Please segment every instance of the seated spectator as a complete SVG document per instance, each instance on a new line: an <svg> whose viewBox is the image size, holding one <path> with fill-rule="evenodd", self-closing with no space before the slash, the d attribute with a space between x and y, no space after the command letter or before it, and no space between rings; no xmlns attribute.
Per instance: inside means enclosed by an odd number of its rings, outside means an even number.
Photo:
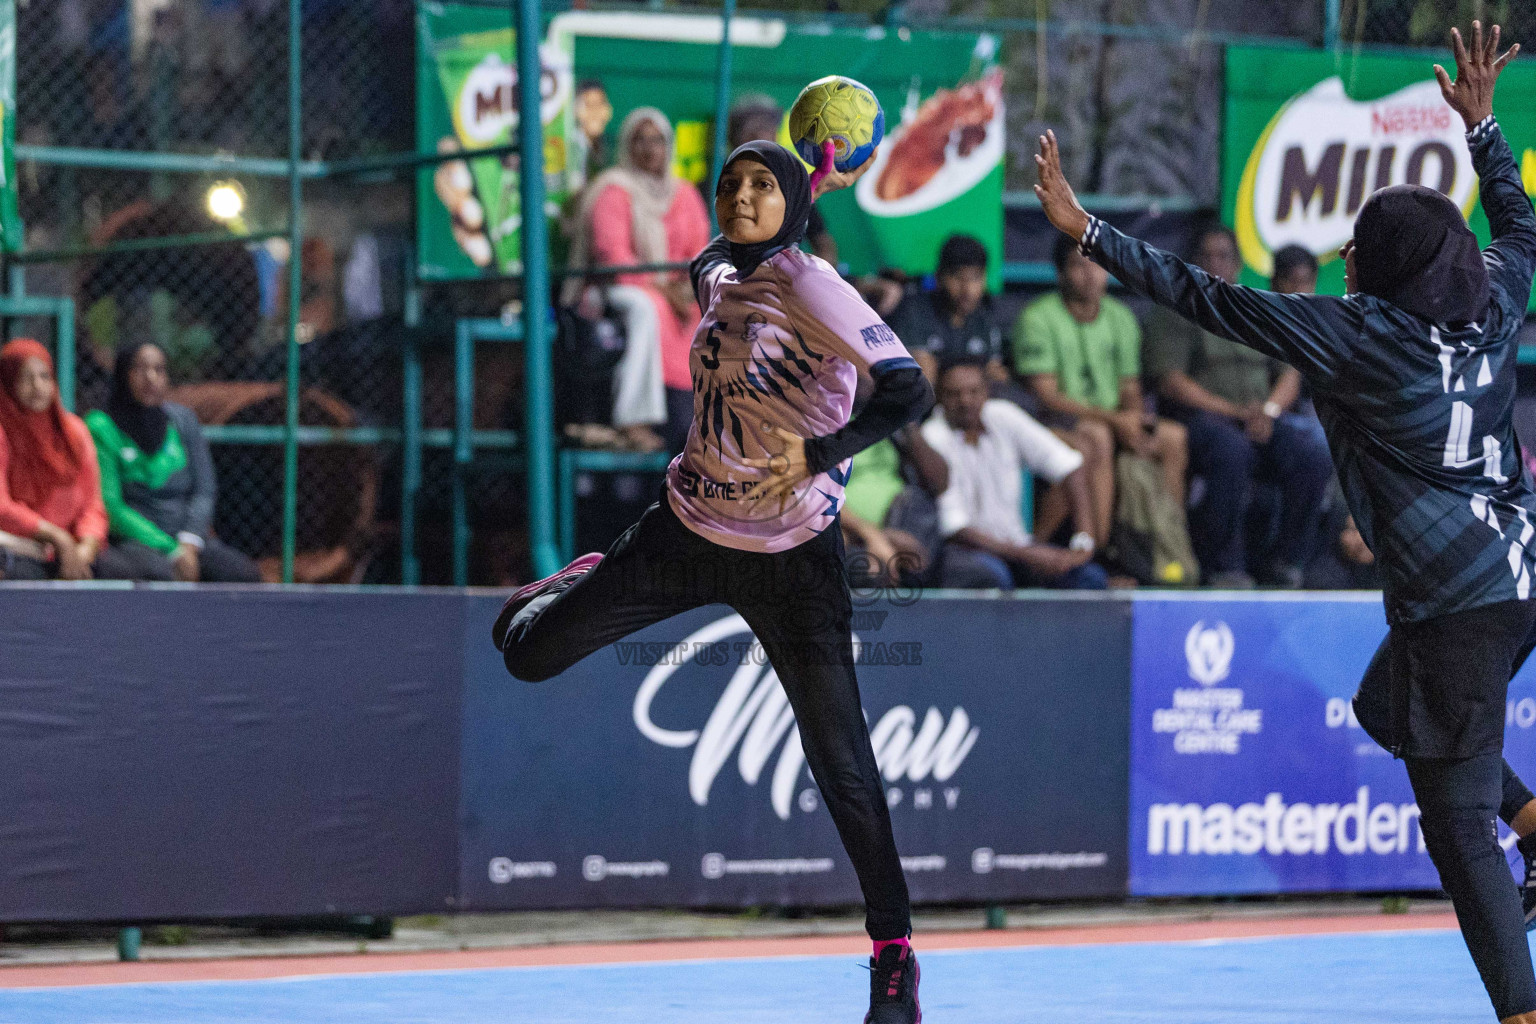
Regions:
<svg viewBox="0 0 1536 1024"><path fill-rule="evenodd" d="M867 553L866 565L859 566L850 558L860 582L876 585L905 583L919 585L927 581L939 547L936 499L948 487L948 467L942 455L931 447L914 423L854 456L840 519L848 549Z"/></svg>
<svg viewBox="0 0 1536 1024"><path fill-rule="evenodd" d="M1140 385L1141 332L1134 315L1125 304L1107 294L1108 272L1080 254L1076 241L1059 234L1053 255L1060 290L1035 300L1023 309L1015 329L1015 368L1035 393L1045 413L1045 422L1096 432L1099 442L1153 461L1161 468L1167 494L1184 504L1187 461L1187 434L1182 424L1147 413Z"/></svg>
<svg viewBox="0 0 1536 1024"><path fill-rule="evenodd" d="M944 540L940 581L944 587L1001 588L1040 586L1068 589L1105 589L1108 580L1103 568L1093 563L1092 508L1083 468L1083 457L1017 406L1002 399L989 399L985 370L973 362L948 365L940 375L938 411L921 427L925 439L945 458L949 469L948 486L938 500L940 529ZM1067 493L1076 532L1065 547L1038 541L1025 529L1022 513L1022 472L1025 468Z"/></svg>
<svg viewBox="0 0 1536 1024"><path fill-rule="evenodd" d="M939 366L959 361L974 361L984 366L987 380L1001 385L1009 379L1004 360L1007 347L1004 331L987 290L988 253L982 243L969 235L953 234L941 246L936 272L936 288L930 292L908 295L892 313L889 324L922 368L925 375L937 386Z"/></svg>
<svg viewBox="0 0 1536 1024"><path fill-rule="evenodd" d="M572 243L571 265L578 268L683 263L692 260L709 241L709 217L698 190L672 173L673 129L666 117L657 109L645 106L632 112L622 123L619 138L619 165L600 174L581 196ZM625 353L616 370L613 421L629 448L642 451L680 450L692 417L692 383L688 364L689 350L700 316L686 270L620 274L597 293L624 318L627 338ZM569 301L589 299L579 280ZM660 425L667 434L666 442L654 430Z"/></svg>
<svg viewBox="0 0 1536 1024"><path fill-rule="evenodd" d="M108 524L100 489L95 447L83 421L62 408L55 382L52 357L42 345L31 339L17 339L0 348L0 571L0 575L13 580L85 580L95 578L134 579L133 567L105 546Z"/></svg>
<svg viewBox="0 0 1536 1024"><path fill-rule="evenodd" d="M1276 540L1257 566L1261 582L1288 587L1300 587L1332 467L1326 443L1318 431L1292 411L1301 390L1298 372L1253 350L1210 333L1159 307L1145 323L1144 365L1169 413L1187 426L1191 472L1204 479L1204 490L1189 519L1196 554L1211 586L1243 589L1255 585L1244 531L1257 480L1273 484L1280 500ZM1193 261L1209 273L1235 283L1242 267L1234 234L1220 224L1199 233Z"/></svg>
<svg viewBox="0 0 1536 1024"><path fill-rule="evenodd" d="M1374 555L1366 544L1344 500L1341 487L1336 480L1330 484L1315 554L1305 569L1305 584L1308 589L1324 590L1347 589L1373 590L1381 588L1381 576Z"/></svg>
<svg viewBox="0 0 1536 1024"><path fill-rule="evenodd" d="M1274 253L1271 281L1271 290L1284 294L1315 294L1319 270L1318 260L1310 250L1298 245L1286 245Z"/></svg>
<svg viewBox="0 0 1536 1024"><path fill-rule="evenodd" d="M211 453L196 415L187 407L166 401L169 384L165 352L152 343L136 343L120 348L116 356L112 392L107 409L90 411L85 419L94 440L101 473L101 487L115 553L132 563L139 578L194 582L261 583L261 574L252 560L210 535L216 496L216 478Z"/></svg>

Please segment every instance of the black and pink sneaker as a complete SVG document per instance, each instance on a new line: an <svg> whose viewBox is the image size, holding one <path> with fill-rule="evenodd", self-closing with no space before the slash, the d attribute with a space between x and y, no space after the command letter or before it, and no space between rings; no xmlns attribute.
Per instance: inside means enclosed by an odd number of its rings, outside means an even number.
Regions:
<svg viewBox="0 0 1536 1024"><path fill-rule="evenodd" d="M574 560L555 574L523 586L506 601L493 626L493 641L498 650L504 650L506 635L514 618L530 601L555 588L564 589L598 565L604 556L600 553L588 553Z"/></svg>
<svg viewBox="0 0 1536 1024"><path fill-rule="evenodd" d="M870 959L871 983L870 1007L863 1024L921 1024L922 1015L918 994L920 971L916 956L909 945L894 943L883 948L878 959Z"/></svg>
<svg viewBox="0 0 1536 1024"><path fill-rule="evenodd" d="M1516 842L1523 859L1523 874L1520 888L1525 926L1527 933L1536 930L1536 833Z"/></svg>

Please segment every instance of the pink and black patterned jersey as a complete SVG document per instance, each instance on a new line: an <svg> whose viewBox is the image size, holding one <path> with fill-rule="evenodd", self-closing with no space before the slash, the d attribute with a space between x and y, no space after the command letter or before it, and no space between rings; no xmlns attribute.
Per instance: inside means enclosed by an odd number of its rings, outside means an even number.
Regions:
<svg viewBox="0 0 1536 1024"><path fill-rule="evenodd" d="M705 312L690 351L695 416L685 449L669 466L667 486L672 509L686 526L710 541L736 549L769 553L796 547L836 523L852 460L809 479L788 499L749 500L742 495L768 472L744 465L744 459L762 459L782 451L785 445L770 429L778 426L806 439L831 434L849 423L860 368L915 365L898 337L828 263L792 247L771 256L743 281L730 263L718 262L699 275L698 293Z"/></svg>

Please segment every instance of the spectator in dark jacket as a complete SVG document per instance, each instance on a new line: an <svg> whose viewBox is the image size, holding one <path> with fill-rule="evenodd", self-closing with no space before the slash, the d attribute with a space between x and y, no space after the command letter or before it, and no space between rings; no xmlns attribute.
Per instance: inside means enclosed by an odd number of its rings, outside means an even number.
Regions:
<svg viewBox="0 0 1536 1024"><path fill-rule="evenodd" d="M987 290L988 253L982 242L968 235L953 234L944 242L939 253L933 291L910 295L891 313L890 325L936 387L940 366L963 361L983 364L988 382L1001 385L1009 380L1006 367L1009 345L1004 326Z"/></svg>
<svg viewBox="0 0 1536 1024"><path fill-rule="evenodd" d="M210 536L216 497L216 478L210 450L196 415L189 408L167 401L168 379L165 353L153 343L136 343L120 349L116 358L112 393L107 409L91 411L85 419L95 442L113 549L136 564L141 578L194 582L261 583L260 572L249 557Z"/></svg>

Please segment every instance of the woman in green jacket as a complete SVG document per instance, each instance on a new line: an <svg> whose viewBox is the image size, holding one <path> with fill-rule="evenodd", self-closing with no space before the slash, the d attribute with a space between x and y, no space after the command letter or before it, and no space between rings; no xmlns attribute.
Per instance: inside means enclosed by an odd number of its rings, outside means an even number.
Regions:
<svg viewBox="0 0 1536 1024"><path fill-rule="evenodd" d="M153 343L140 342L121 347L116 356L112 394L106 409L93 410L85 418L96 445L112 547L132 559L143 572L138 578L192 582L261 583L262 578L252 559L209 535L217 491L212 457L196 416L189 408L166 401L169 385L165 353Z"/></svg>

